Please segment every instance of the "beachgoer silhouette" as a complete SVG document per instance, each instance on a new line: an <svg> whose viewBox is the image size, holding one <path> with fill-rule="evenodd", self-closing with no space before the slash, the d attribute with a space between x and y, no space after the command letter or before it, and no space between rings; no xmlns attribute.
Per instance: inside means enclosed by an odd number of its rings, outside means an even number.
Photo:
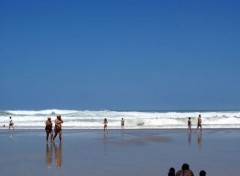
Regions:
<svg viewBox="0 0 240 176"><path fill-rule="evenodd" d="M199 114L198 119L197 127L195 131L196 134L196 132L200 126L200 132L202 132L202 123L201 114Z"/></svg>
<svg viewBox="0 0 240 176"><path fill-rule="evenodd" d="M123 118L121 120L121 129L124 129L124 124L125 122Z"/></svg>
<svg viewBox="0 0 240 176"><path fill-rule="evenodd" d="M62 126L63 120L62 120L60 115L58 115L56 121L55 119L55 123L54 134L55 132L53 139L53 143L56 137L58 133L59 135L59 139L61 143L62 139Z"/></svg>
<svg viewBox="0 0 240 176"><path fill-rule="evenodd" d="M14 125L13 121L11 117L8 118L10 119L9 126L9 131L12 126L13 131L14 129Z"/></svg>
<svg viewBox="0 0 240 176"><path fill-rule="evenodd" d="M108 131L107 126L108 123L107 118L105 118L103 123L104 125L104 132L107 131Z"/></svg>
<svg viewBox="0 0 240 176"><path fill-rule="evenodd" d="M191 133L192 130L191 128L192 124L191 121L191 117L189 117L188 120L188 131L189 129Z"/></svg>
<svg viewBox="0 0 240 176"><path fill-rule="evenodd" d="M46 128L45 126L46 136L46 141L48 141L49 135L50 133L51 137L51 142L53 138L52 125L51 118L49 117L45 122Z"/></svg>

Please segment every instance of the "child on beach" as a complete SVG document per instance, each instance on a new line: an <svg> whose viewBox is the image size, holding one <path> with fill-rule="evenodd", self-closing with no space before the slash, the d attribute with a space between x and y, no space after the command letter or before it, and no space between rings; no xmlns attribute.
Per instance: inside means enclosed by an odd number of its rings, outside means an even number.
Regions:
<svg viewBox="0 0 240 176"><path fill-rule="evenodd" d="M49 117L46 121L45 123L46 127L45 126L46 136L46 141L48 141L49 135L50 133L51 137L51 142L53 138L52 125L51 118Z"/></svg>
<svg viewBox="0 0 240 176"><path fill-rule="evenodd" d="M11 117L8 118L10 118L9 127L9 131L12 126L13 131L14 129L14 125L13 121Z"/></svg>
<svg viewBox="0 0 240 176"><path fill-rule="evenodd" d="M54 134L55 132L53 139L53 143L56 137L58 133L59 135L59 139L61 143L62 139L62 126L63 120L62 120L60 115L58 115L56 121L55 119L55 123Z"/></svg>

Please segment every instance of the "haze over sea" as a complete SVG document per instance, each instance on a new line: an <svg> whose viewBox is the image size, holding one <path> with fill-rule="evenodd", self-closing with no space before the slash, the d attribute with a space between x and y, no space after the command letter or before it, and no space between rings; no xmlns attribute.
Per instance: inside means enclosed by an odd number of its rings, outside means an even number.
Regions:
<svg viewBox="0 0 240 176"><path fill-rule="evenodd" d="M12 117L15 124L15 128L20 129L43 129L45 125L45 120L49 117L51 117L53 121L56 117L56 115L62 115L62 119L64 120L63 129L98 129L102 128L103 124L102 123L104 118L107 118L109 123L108 126L113 129L120 129L120 122L121 118L125 118L125 128L130 129L173 129L177 128L181 129L187 127L187 123L188 117L191 117L193 126L194 128L196 123L198 114L202 114L203 128L240 128L240 111L116 111L104 110L100 111L86 110L68 110L50 109L48 110L40 110L36 111L32 110L4 110L0 111L0 125L8 125L10 116Z"/></svg>

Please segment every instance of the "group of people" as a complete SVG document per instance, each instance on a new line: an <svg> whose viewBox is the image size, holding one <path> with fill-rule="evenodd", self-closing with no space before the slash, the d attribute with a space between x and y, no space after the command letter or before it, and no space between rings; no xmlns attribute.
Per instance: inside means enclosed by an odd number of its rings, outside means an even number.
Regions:
<svg viewBox="0 0 240 176"><path fill-rule="evenodd" d="M178 171L175 173L175 169L172 167L169 169L168 176L194 176L194 175L193 171L192 171L187 163L185 163L182 165L182 169ZM206 176L206 171L202 170L199 172L199 176Z"/></svg>
<svg viewBox="0 0 240 176"><path fill-rule="evenodd" d="M51 140L53 143L57 135L59 135L59 139L61 142L62 138L62 126L63 120L62 120L60 115L59 114L54 122L55 123L54 130L54 136L53 133L53 129L52 131L53 125L50 117L49 116L45 123L46 127L45 126L46 136L46 140L47 142L49 138L49 134L51 136Z"/></svg>
<svg viewBox="0 0 240 176"><path fill-rule="evenodd" d="M196 131L200 128L201 133L202 131L202 123L201 114L199 114L197 122L197 127L195 131L196 134ZM192 127L191 118L190 116L188 119L188 130L192 131L191 125Z"/></svg>
<svg viewBox="0 0 240 176"><path fill-rule="evenodd" d="M107 125L108 123L107 118L104 118L103 125L104 123L104 132L107 131ZM123 117L121 120L121 129L123 130L124 129L125 121Z"/></svg>

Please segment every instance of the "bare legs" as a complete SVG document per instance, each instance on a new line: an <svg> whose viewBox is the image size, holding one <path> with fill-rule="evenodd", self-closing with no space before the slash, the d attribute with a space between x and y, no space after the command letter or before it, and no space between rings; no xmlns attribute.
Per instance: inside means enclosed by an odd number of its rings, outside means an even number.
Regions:
<svg viewBox="0 0 240 176"><path fill-rule="evenodd" d="M62 141L62 129L61 131L57 133L56 131L53 138L53 143L56 137L58 133L59 135L59 140Z"/></svg>

